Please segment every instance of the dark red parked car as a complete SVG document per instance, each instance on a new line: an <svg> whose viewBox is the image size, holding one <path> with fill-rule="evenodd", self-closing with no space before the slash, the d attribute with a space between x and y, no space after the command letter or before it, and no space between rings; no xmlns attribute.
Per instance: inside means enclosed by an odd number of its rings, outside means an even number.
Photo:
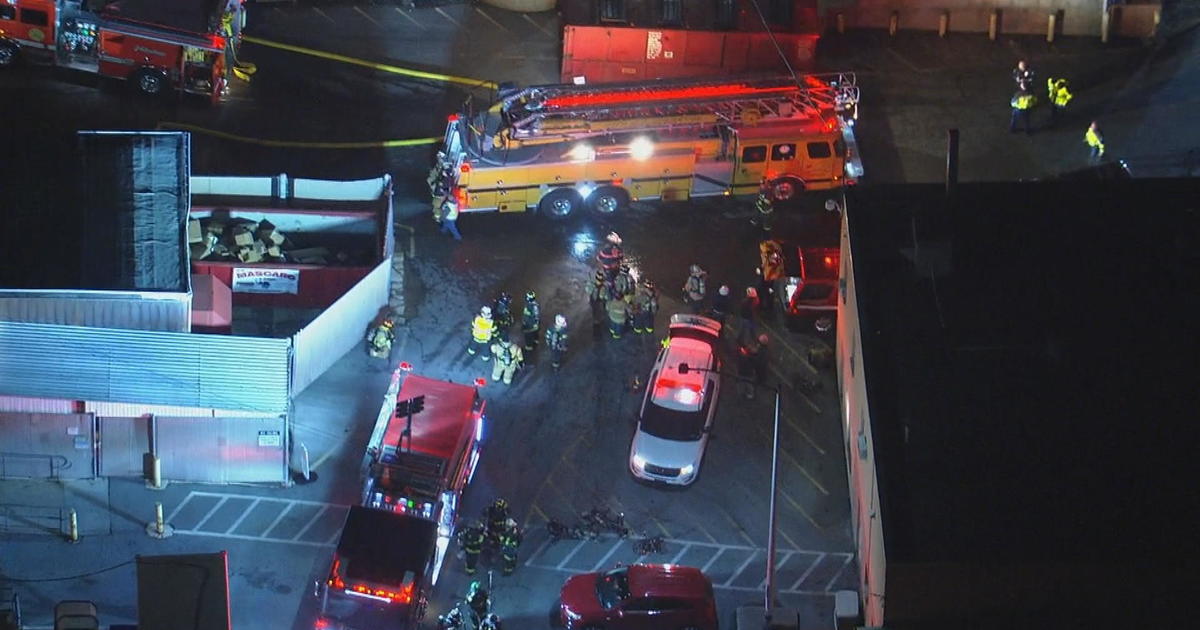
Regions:
<svg viewBox="0 0 1200 630"><path fill-rule="evenodd" d="M715 602L711 582L699 569L675 565L639 565L616 568L602 573L588 573L569 578L561 591L561 621L568 630L717 630L718 624Z"/></svg>

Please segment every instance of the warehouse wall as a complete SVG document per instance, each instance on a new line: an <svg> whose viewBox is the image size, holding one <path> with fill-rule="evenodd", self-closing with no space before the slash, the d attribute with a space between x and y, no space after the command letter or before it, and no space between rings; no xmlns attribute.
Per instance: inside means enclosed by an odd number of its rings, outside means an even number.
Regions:
<svg viewBox="0 0 1200 630"><path fill-rule="evenodd" d="M955 32L987 32L989 17L993 10L1000 10L1000 32L1010 34L1027 34L1044 35L1047 30L1047 15L1058 12L1058 33L1066 35L1082 35L1099 36L1104 5L1104 0L940 0L934 3L923 0L827 0L822 4L827 23L832 23L835 13L845 13L848 28L887 28L892 12L899 13L899 29L937 30L941 13L950 11L950 31Z"/></svg>

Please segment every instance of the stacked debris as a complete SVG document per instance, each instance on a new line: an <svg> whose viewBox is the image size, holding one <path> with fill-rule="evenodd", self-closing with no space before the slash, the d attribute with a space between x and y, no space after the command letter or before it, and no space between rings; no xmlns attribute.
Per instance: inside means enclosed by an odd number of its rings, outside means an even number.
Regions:
<svg viewBox="0 0 1200 630"><path fill-rule="evenodd" d="M333 255L327 247L300 247L290 238L279 232L274 224L267 220L257 221L224 217L207 217L189 220L187 232L192 261L239 261L245 263L293 263L318 265L343 264L350 262L347 253L340 251Z"/></svg>

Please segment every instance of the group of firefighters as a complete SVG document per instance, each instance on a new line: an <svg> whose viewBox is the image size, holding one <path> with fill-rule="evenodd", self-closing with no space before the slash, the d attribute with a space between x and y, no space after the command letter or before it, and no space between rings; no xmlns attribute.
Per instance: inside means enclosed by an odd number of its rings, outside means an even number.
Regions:
<svg viewBox="0 0 1200 630"><path fill-rule="evenodd" d="M654 333L654 319L659 309L658 292L655 283L648 278L639 278L625 260L621 237L613 231L607 235L605 244L597 252L598 267L587 286L587 294L593 317L593 327L599 329L606 321L611 338L620 339L625 331L631 328L635 334Z"/></svg>
<svg viewBox="0 0 1200 630"><path fill-rule="evenodd" d="M495 359L491 380L511 384L517 370L524 365L528 354L532 354L537 348L541 334L541 312L536 293L531 290L526 292L521 315L521 344L517 343L511 334L514 323L511 294L502 291L491 306L484 305L471 323L471 339L466 352L473 356L479 353L484 362ZM559 368L567 350L568 333L566 316L558 313L554 319L554 325L545 331L545 342L550 351L551 364L555 371Z"/></svg>
<svg viewBox="0 0 1200 630"><path fill-rule="evenodd" d="M1020 60L1012 73L1017 89L1010 101L1012 112L1009 128L1009 132L1016 132L1019 125L1023 128L1026 134L1032 134L1032 110L1037 104L1037 99L1032 90L1035 74L1025 60ZM1064 78L1048 77L1047 82L1048 101L1050 106L1050 125L1055 124L1073 98L1068 80ZM1101 161L1105 154L1104 138L1097 122L1092 121L1085 133L1084 141L1089 147L1091 162Z"/></svg>
<svg viewBox="0 0 1200 630"><path fill-rule="evenodd" d="M483 520L471 521L459 529L457 536L460 547L463 553L466 573L471 576L477 572L479 560L486 546L499 551L503 565L502 572L506 577L515 571L517 563L517 553L523 538L523 533L515 520L511 517L507 500L497 497L484 511Z"/></svg>

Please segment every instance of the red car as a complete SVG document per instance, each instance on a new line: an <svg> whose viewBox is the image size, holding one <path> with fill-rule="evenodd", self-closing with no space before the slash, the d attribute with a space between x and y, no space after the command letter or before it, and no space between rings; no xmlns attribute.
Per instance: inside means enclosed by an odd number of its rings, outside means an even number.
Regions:
<svg viewBox="0 0 1200 630"><path fill-rule="evenodd" d="M638 565L614 568L606 572L581 574L568 579L561 591L561 622L569 630L717 630L718 624L715 602L711 582L699 569L675 565Z"/></svg>

